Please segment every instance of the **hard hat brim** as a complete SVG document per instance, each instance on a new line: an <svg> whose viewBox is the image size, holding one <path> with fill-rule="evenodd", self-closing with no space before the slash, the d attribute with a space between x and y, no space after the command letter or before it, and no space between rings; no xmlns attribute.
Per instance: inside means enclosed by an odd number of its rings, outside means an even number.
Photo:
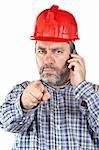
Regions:
<svg viewBox="0 0 99 150"><path fill-rule="evenodd" d="M68 39L60 38L46 37L38 37L30 36L30 40L42 41L46 41L57 42L68 42L78 40L80 39L77 37L73 39Z"/></svg>

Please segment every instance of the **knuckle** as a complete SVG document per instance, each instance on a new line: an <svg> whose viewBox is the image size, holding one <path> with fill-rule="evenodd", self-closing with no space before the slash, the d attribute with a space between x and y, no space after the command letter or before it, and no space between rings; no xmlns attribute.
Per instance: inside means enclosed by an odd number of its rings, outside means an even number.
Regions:
<svg viewBox="0 0 99 150"><path fill-rule="evenodd" d="M38 100L40 100L42 98L43 94L44 93L39 92L37 96Z"/></svg>

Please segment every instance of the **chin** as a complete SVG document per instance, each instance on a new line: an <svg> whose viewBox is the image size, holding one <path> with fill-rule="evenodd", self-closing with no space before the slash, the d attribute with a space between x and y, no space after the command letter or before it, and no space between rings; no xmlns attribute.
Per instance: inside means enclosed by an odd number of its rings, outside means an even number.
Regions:
<svg viewBox="0 0 99 150"><path fill-rule="evenodd" d="M52 74L43 74L42 76L41 74L41 79L46 82L52 82L56 80L56 76Z"/></svg>
<svg viewBox="0 0 99 150"><path fill-rule="evenodd" d="M47 73L45 74L40 75L42 76L42 77L47 79L51 78L55 79L56 77L56 75L55 74Z"/></svg>
<svg viewBox="0 0 99 150"><path fill-rule="evenodd" d="M52 82L56 79L55 78L51 77L46 77L45 79L45 77L41 79L44 81L48 82Z"/></svg>

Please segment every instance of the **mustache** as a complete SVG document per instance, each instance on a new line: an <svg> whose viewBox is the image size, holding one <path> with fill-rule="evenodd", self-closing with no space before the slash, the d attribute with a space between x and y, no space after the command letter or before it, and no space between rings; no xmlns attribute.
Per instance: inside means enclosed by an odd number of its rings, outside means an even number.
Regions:
<svg viewBox="0 0 99 150"><path fill-rule="evenodd" d="M40 73L43 73L44 69L51 69L55 71L59 71L59 68L56 66L52 64L46 64L40 67ZM67 61L66 61L63 67L63 69L67 70L68 65Z"/></svg>
<svg viewBox="0 0 99 150"><path fill-rule="evenodd" d="M42 66L41 65L40 70L41 74L44 70L45 69L50 69L57 70L57 66L56 68L53 64L46 64Z"/></svg>

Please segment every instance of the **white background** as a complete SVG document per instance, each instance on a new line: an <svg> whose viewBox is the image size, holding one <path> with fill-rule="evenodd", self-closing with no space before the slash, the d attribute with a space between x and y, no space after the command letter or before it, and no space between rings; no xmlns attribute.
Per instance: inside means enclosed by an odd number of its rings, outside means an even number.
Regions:
<svg viewBox="0 0 99 150"><path fill-rule="evenodd" d="M35 19L39 12L43 10L44 9L49 8L52 4L56 4L60 6L61 9L64 9L69 11L73 13L78 23L80 40L76 42L76 48L79 54L83 56L85 58L87 71L86 78L88 81L99 84L99 46L98 42L99 36L99 4L98 0L42 0L31 0L27 1L21 0L12 0L6 1L8 0L2 0L4 1L0 1L0 105L4 102L4 98L9 91L10 91L13 86L26 80L30 80L30 81L38 79L39 77L36 66L34 54L34 42L28 39L33 32ZM3 150L11 150L14 140L14 135L10 133L4 132L4 131L0 129L0 149Z"/></svg>

